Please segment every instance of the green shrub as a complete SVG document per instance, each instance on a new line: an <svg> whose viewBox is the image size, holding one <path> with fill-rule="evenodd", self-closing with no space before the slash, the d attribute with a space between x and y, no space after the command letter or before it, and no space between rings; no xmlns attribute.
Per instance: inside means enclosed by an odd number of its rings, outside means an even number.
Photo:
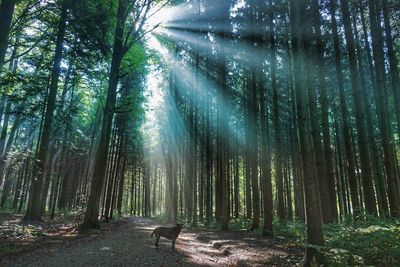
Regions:
<svg viewBox="0 0 400 267"><path fill-rule="evenodd" d="M367 265L382 266L400 266L400 221L391 222L379 221L375 220L372 225L364 222L350 224L348 223L344 224L328 225L325 228L326 247L325 251L328 256L327 258L333 262L338 259L342 262L345 259L344 263L353 266L363 266Z"/></svg>

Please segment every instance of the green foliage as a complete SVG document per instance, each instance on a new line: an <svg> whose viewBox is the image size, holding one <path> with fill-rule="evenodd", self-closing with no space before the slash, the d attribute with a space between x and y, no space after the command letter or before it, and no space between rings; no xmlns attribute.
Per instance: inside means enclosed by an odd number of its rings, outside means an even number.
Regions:
<svg viewBox="0 0 400 267"><path fill-rule="evenodd" d="M75 51L80 53L84 52L85 48L89 48L92 53L97 50L101 52L101 54L108 55L111 50L112 44L112 35L115 22L116 5L115 1L85 0L87 1L70 1L71 20L70 27L72 27L75 36L73 36L75 44L81 47Z"/></svg>
<svg viewBox="0 0 400 267"><path fill-rule="evenodd" d="M326 226L325 232L326 234L326 252L331 264L346 264L356 266L370 265L389 266L398 266L400 263L400 221L388 222L376 219L371 224L361 223L349 223L330 225Z"/></svg>
<svg viewBox="0 0 400 267"><path fill-rule="evenodd" d="M295 245L300 246L305 243L305 234L306 230L305 226L303 222L299 220L289 221L284 221L276 219L275 220L273 225L274 227L274 233L275 237L280 239L284 239L291 242L291 244Z"/></svg>
<svg viewBox="0 0 400 267"><path fill-rule="evenodd" d="M252 221L249 219L243 217L236 218L234 218L230 221L229 228L232 230L236 231L245 229L249 229L251 226Z"/></svg>
<svg viewBox="0 0 400 267"><path fill-rule="evenodd" d="M170 2L170 6L174 6L185 3L187 1L183 0L171 0Z"/></svg>
<svg viewBox="0 0 400 267"><path fill-rule="evenodd" d="M324 252L327 266L398 266L400 263L400 221L388 222L378 219L374 219L367 222L360 222L356 223L346 220L342 223L325 225L324 231L325 235L325 247L317 248ZM289 246L296 246L305 247L305 225L300 221L287 222L281 221L275 221L274 226L274 232L276 237L285 239Z"/></svg>
<svg viewBox="0 0 400 267"><path fill-rule="evenodd" d="M399 266L400 262L400 221L385 221L381 219L373 218L368 218L368 220L355 223L350 220L345 220L338 224L330 224L324 226L325 240L325 246L316 248L324 253L326 266ZM306 226L301 220L285 221L274 219L274 237L284 242L284 246L288 248L305 248L306 244ZM248 230L251 225L251 220L241 217L230 221L230 229L234 231ZM210 225L206 226L202 224L198 226L201 229L212 229L217 230L220 226L213 221ZM261 235L261 228L259 232Z"/></svg>
<svg viewBox="0 0 400 267"><path fill-rule="evenodd" d="M145 48L139 43L135 43L124 56L121 66L122 71L126 73L137 72L137 71L142 72L145 68L147 61L147 57Z"/></svg>

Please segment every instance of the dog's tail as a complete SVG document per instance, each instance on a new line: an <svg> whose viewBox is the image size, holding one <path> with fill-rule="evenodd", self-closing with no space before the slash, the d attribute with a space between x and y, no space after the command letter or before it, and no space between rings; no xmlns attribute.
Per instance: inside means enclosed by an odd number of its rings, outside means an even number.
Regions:
<svg viewBox="0 0 400 267"><path fill-rule="evenodd" d="M154 229L151 235L151 237L154 235L155 231Z"/></svg>

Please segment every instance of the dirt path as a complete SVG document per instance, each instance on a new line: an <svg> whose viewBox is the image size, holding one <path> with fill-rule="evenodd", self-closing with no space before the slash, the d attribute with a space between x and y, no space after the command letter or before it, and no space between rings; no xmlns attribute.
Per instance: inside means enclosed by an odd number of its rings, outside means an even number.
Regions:
<svg viewBox="0 0 400 267"><path fill-rule="evenodd" d="M171 250L171 241L160 239L160 249L154 249L154 238L150 238L150 233L157 224L154 220L138 218L130 218L128 222L120 226L113 228L98 235L94 235L76 239L59 245L40 249L9 258L0 260L0 266L38 266L42 267L49 266L292 266L293 262L297 261L301 255L301 251L293 249L284 248L280 243L274 240L261 238L253 233L211 232L195 232L185 229L177 241L175 252Z"/></svg>

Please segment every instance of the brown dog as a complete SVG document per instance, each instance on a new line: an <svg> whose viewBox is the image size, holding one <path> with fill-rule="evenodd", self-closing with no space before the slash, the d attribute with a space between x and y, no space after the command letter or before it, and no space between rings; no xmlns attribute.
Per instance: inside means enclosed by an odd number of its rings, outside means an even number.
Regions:
<svg viewBox="0 0 400 267"><path fill-rule="evenodd" d="M156 248L160 247L158 245L160 237L163 237L172 240L172 248L174 251L175 242L183 228L183 224L177 224L176 227L159 227L155 228L151 235L152 238L153 234L155 234L156 238L155 246Z"/></svg>

